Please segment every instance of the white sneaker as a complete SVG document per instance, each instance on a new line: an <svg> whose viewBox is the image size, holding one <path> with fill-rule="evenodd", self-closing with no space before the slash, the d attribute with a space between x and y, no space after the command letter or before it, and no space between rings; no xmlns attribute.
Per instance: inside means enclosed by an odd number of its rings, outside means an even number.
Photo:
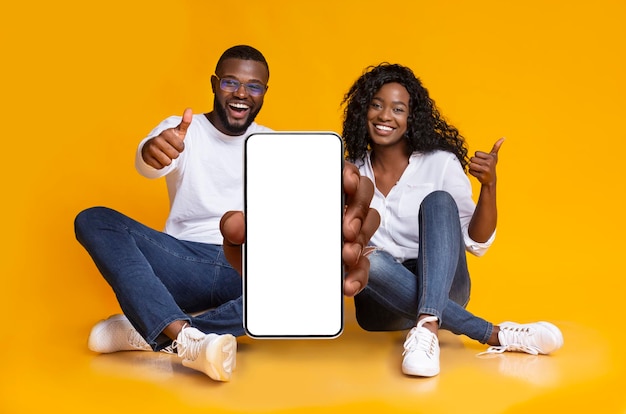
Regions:
<svg viewBox="0 0 626 414"><path fill-rule="evenodd" d="M92 351L100 353L109 353L121 351L130 351L135 350L152 351L152 349L145 340L134 328L124 315L117 314L99 322L92 328L88 341L88 348Z"/></svg>
<svg viewBox="0 0 626 414"><path fill-rule="evenodd" d="M501 345L488 348L484 353L501 353L507 351L512 351L525 352L533 355L544 354L548 354L557 350L563 346L563 337L561 331L554 325L548 322L540 322L525 324L520 324L512 322L504 322L500 324L500 331L497 335Z"/></svg>
<svg viewBox="0 0 626 414"><path fill-rule="evenodd" d="M194 369L203 372L211 378L218 381L229 381L235 367L237 344L236 339L233 335L227 334L222 335L212 334L205 334L195 328L186 326L182 329L172 347L183 360L183 365Z"/></svg>
<svg viewBox="0 0 626 414"><path fill-rule="evenodd" d="M423 326L423 323L437 321L437 317L431 316L420 320L417 325L408 334L404 346L402 369L403 373L408 375L428 377L436 376L440 371L439 361L440 351L438 339L436 335Z"/></svg>

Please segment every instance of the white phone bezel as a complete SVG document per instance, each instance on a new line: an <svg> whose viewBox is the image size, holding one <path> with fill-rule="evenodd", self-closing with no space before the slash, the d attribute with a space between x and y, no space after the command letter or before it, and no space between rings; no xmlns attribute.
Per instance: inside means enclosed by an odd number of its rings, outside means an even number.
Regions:
<svg viewBox="0 0 626 414"><path fill-rule="evenodd" d="M342 236L342 223L344 208L342 179L344 156L343 144L340 136L332 132L265 132L252 134L246 138L244 148L244 213L246 224L246 241L243 247L243 323L247 335L254 338L336 338L342 333L344 314L343 284L344 276L341 258ZM264 284L249 267L250 263L263 269ZM266 288L268 282L271 288L262 295L256 292ZM250 211L250 203L259 211ZM260 248L269 248L262 255Z"/></svg>

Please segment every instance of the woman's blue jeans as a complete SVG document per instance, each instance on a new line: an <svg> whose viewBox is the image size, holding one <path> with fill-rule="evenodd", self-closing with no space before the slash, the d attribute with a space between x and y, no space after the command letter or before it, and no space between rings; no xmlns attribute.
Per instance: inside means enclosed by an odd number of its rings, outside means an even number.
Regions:
<svg viewBox="0 0 626 414"><path fill-rule="evenodd" d="M170 345L171 340L162 333L166 326L175 321L182 320L206 333L228 333L238 336L243 335L242 286L241 277L225 259L222 246L179 240L169 235L150 228L116 211L102 207L95 207L80 212L75 220L76 237L91 256L100 272L112 288L124 314L155 351Z"/></svg>
<svg viewBox="0 0 626 414"><path fill-rule="evenodd" d="M369 281L364 290L355 297L356 320L363 329L371 331L384 331L409 329L415 326L419 315L423 314L434 315L439 319L441 328L457 334L463 334L482 343L486 343L494 329L492 324L468 312L465 308L469 300L470 290L470 280L457 206L454 200L447 192L435 191L424 199L419 209L419 247L418 258L399 263L389 254L381 249L376 249L369 255L370 265Z"/></svg>

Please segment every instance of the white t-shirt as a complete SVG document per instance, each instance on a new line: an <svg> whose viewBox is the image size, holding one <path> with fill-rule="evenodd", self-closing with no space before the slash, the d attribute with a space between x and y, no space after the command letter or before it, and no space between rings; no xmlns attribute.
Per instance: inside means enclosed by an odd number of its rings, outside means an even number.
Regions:
<svg viewBox="0 0 626 414"><path fill-rule="evenodd" d="M410 157L409 164L398 182L390 191L386 197L376 188L371 205L381 215L381 224L369 243L384 249L400 262L418 257L419 237L419 225L418 216L421 203L428 194L437 190L442 190L451 194L457 204L466 250L475 255L480 256L484 254L495 238L495 231L486 243L475 242L469 237L468 228L475 206L472 196L471 184L460 163L454 154L444 151L437 151L426 154L415 152ZM369 152L364 161L359 160L355 162L362 175L369 177L375 184L375 179Z"/></svg>
<svg viewBox="0 0 626 414"><path fill-rule="evenodd" d="M204 114L193 115L193 117L184 139L185 149L169 166L158 170L146 164L142 159L141 150L145 142L162 131L180 124L182 116L172 116L160 123L139 145L136 157L136 167L139 173L148 178L157 178L165 176L170 200L170 212L165 225L165 232L179 239L221 245L223 241L219 228L220 219L225 212L231 210L243 210L243 146L246 136L256 132L267 132L271 129L252 123L246 132L239 136L229 136L218 131L208 120Z"/></svg>

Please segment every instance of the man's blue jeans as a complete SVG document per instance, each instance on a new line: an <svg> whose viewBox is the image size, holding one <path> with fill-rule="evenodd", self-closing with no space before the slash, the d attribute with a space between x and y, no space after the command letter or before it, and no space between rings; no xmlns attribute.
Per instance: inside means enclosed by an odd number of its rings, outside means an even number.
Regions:
<svg viewBox="0 0 626 414"><path fill-rule="evenodd" d="M369 282L363 291L355 297L355 304L357 321L363 329L374 331L404 330L415 326L418 316L422 314L434 315L439 319L441 328L457 334L463 334L482 343L486 343L494 329L492 324L471 314L465 308L469 300L470 282L465 249L457 207L454 200L447 192L435 191L426 197L419 208L419 247L418 258L399 263L389 254L381 249L376 249L369 255L370 265Z"/></svg>
<svg viewBox="0 0 626 414"><path fill-rule="evenodd" d="M206 333L228 333L238 336L243 335L242 286L241 277L225 259L222 246L180 240L150 228L116 211L100 206L81 211L75 220L76 237L91 256L100 272L112 288L124 313L137 330L156 351L170 344L171 340L161 333L173 321L182 320Z"/></svg>

